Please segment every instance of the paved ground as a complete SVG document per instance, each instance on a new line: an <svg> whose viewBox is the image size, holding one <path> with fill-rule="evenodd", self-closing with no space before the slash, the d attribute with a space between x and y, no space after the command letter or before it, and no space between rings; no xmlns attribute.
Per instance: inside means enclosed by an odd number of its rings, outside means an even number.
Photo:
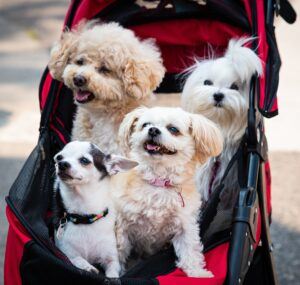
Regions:
<svg viewBox="0 0 300 285"><path fill-rule="evenodd" d="M39 79L48 59L50 42L58 38L63 16L65 12L67 1L55 0L11 0L0 2L0 59L1 63L0 76L0 195L0 285L2 281L2 273L5 237L7 229L7 224L4 215L4 197L26 158L36 142L39 117L37 94ZM283 63L279 93L280 101L280 116L267 122L273 180L273 218L272 235L274 240L277 265L281 284L291 285L300 283L300 227L299 212L300 196L298 178L300 174L300 135L298 123L300 112L300 100L297 77L300 73L300 23L294 26L289 26L279 20L277 27L278 40ZM300 13L300 2L295 4Z"/></svg>

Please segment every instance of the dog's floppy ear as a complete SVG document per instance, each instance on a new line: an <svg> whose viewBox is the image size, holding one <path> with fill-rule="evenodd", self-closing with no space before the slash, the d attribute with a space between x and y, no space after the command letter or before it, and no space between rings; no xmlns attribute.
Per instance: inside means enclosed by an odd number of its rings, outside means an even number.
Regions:
<svg viewBox="0 0 300 285"><path fill-rule="evenodd" d="M129 170L137 166L138 164L137 162L126 158L122 156L112 154L105 157L104 162L104 164L109 175L114 175L120 172L124 172Z"/></svg>
<svg viewBox="0 0 300 285"><path fill-rule="evenodd" d="M251 43L255 38L241 38L239 39L230 39L228 47L225 53L225 57L231 61L240 78L242 82L247 82L255 73L260 77L263 73L263 69L262 62L258 56L253 50L249 48L244 46L245 45Z"/></svg>
<svg viewBox="0 0 300 285"><path fill-rule="evenodd" d="M223 146L223 137L218 127L213 122L201 115L195 114L190 114L191 118L191 132L193 137L195 141L196 155L196 159L201 163L205 163L208 158L217 156L221 153Z"/></svg>
<svg viewBox="0 0 300 285"><path fill-rule="evenodd" d="M51 76L55 79L62 81L62 75L67 64L71 53L75 50L75 42L77 37L74 32L69 31L65 31L62 35L60 41L59 41L55 43L51 50L50 56L50 60L48 64L49 69Z"/></svg>
<svg viewBox="0 0 300 285"><path fill-rule="evenodd" d="M64 31L61 37L60 41L56 42L53 46L50 53L50 60L48 64L49 70L52 77L57 80L62 81L62 76L65 68L69 60L70 56L76 49L79 34L84 30L91 28L94 21L91 21L87 24L85 20L82 20L72 31L68 30Z"/></svg>
<svg viewBox="0 0 300 285"><path fill-rule="evenodd" d="M149 108L145 107L139 107L134 110L126 115L123 120L120 126L118 135L119 143L125 153L128 153L130 149L130 138L135 126L135 124L143 113Z"/></svg>
<svg viewBox="0 0 300 285"><path fill-rule="evenodd" d="M125 66L123 77L123 81L125 86L125 90L128 95L135 98L140 99L144 98L148 96L158 87L161 82L163 78L165 73L165 69L163 65L161 55L157 47L152 40L146 40L142 42L141 41L142 47L138 47L132 51L132 56L128 60Z"/></svg>

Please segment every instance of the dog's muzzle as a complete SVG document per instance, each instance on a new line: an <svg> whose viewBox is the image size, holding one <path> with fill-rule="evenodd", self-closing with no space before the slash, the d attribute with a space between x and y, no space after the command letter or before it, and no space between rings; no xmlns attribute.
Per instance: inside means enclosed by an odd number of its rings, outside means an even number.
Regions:
<svg viewBox="0 0 300 285"><path fill-rule="evenodd" d="M73 178L69 173L68 175L68 171L71 167L70 163L69 163L65 161L62 161L58 162L58 171L57 175L63 180L73 179Z"/></svg>

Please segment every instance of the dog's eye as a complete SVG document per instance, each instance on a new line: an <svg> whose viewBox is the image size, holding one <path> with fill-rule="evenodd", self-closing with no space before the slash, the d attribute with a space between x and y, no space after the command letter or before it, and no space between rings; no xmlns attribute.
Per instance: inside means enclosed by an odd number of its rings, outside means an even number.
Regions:
<svg viewBox="0 0 300 285"><path fill-rule="evenodd" d="M81 157L79 160L79 162L83 165L88 165L92 162L90 160L84 157Z"/></svg>
<svg viewBox="0 0 300 285"><path fill-rule="evenodd" d="M75 64L76 62L76 64L81 66L82 65L84 64L84 60L82 58L77 60L76 60Z"/></svg>
<svg viewBox="0 0 300 285"><path fill-rule="evenodd" d="M213 85L213 82L212 81L207 79L207 80L204 81L204 85Z"/></svg>
<svg viewBox="0 0 300 285"><path fill-rule="evenodd" d="M109 73L110 71L106 66L102 66L98 68L98 72L101 73Z"/></svg>
<svg viewBox="0 0 300 285"><path fill-rule="evenodd" d="M147 122L143 124L142 127L143 128L144 128L151 123Z"/></svg>
<svg viewBox="0 0 300 285"><path fill-rule="evenodd" d="M175 135L178 135L180 133L178 129L176 127L172 126L168 126L167 128L169 131L171 133Z"/></svg>
<svg viewBox="0 0 300 285"><path fill-rule="evenodd" d="M61 161L63 158L63 156L62 155L58 155L56 158L57 161Z"/></svg>
<svg viewBox="0 0 300 285"><path fill-rule="evenodd" d="M230 89L237 90L239 90L239 88L237 84L235 83L233 83L230 87Z"/></svg>

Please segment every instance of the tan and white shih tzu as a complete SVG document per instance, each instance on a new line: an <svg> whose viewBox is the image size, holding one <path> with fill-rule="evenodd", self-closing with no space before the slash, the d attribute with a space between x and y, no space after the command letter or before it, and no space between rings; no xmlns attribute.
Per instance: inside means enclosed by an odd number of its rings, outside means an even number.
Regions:
<svg viewBox="0 0 300 285"><path fill-rule="evenodd" d="M63 215L57 228L55 236L55 244L69 259L78 268L92 272L98 273L98 269L92 264L101 264L105 271L106 276L111 277L118 277L121 269L118 257L115 230L116 213L111 193L111 184L112 176L119 172L126 171L136 166L137 163L120 156L103 154L97 146L88 142L73 141L65 146L54 158L57 178L55 184L55 192L57 199L61 205Z"/></svg>
<svg viewBox="0 0 300 285"><path fill-rule="evenodd" d="M223 56L218 58L212 58L196 62L196 64L190 69L191 73L187 79L184 86L181 100L183 109L193 113L201 114L218 124L222 132L224 139L224 146L223 151L217 159L209 159L207 163L199 168L197 172L197 187L202 194L203 198L207 201L212 191L219 183L231 159L237 150L244 134L247 124L247 113L249 102L249 94L250 82L252 75L256 74L261 77L263 71L262 62L253 50L244 45L251 44L253 38L231 39L227 48ZM229 179L233 184L236 183L236 179Z"/></svg>
<svg viewBox="0 0 300 285"><path fill-rule="evenodd" d="M120 262L123 266L132 251L143 257L157 252L169 243L173 244L177 258L177 266L183 270L188 276L199 277L211 277L212 273L206 270L202 244L200 240L198 220L201 203L200 193L196 191L194 179L195 168L197 163L204 163L209 157L218 155L222 149L222 135L214 123L202 116L189 113L180 108L158 107L149 108L141 107L126 115L120 127L120 138L124 142L124 146L131 158L140 164L131 171L121 174L114 182L119 181L115 185L116 208L119 213L117 221L117 238Z"/></svg>
<svg viewBox="0 0 300 285"><path fill-rule="evenodd" d="M119 151L117 136L119 126L125 114L141 105L145 105L152 95L152 91L156 89L162 80L165 71L160 52L152 40L139 40L131 30L122 27L116 23L99 23L93 21L79 24L75 29L63 33L60 41L55 44L51 51L51 58L48 66L52 77L63 82L66 86L73 90L75 102L78 108L72 131L72 140L82 140L95 142L104 152L115 153Z"/></svg>

